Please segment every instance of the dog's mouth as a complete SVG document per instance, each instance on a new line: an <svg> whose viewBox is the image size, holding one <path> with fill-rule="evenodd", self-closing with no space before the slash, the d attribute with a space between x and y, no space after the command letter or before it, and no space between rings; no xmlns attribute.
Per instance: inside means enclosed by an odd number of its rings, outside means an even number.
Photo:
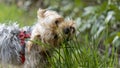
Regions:
<svg viewBox="0 0 120 68"><path fill-rule="evenodd" d="M58 34L54 34L54 40L58 40Z"/></svg>

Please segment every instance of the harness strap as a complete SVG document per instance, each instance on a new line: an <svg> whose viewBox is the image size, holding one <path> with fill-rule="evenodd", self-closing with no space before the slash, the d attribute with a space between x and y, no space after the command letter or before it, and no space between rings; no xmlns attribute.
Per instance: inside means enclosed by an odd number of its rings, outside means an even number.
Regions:
<svg viewBox="0 0 120 68"><path fill-rule="evenodd" d="M22 49L20 53L21 63L24 63L25 61L25 40L29 38L30 38L30 33L26 33L26 31L20 31L18 37L20 40L20 42Z"/></svg>

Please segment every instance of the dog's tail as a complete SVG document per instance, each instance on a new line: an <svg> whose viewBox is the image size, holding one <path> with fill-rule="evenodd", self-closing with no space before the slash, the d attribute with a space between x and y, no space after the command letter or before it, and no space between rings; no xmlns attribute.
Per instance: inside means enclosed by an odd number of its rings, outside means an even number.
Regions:
<svg viewBox="0 0 120 68"><path fill-rule="evenodd" d="M18 35L19 31L19 26L16 24L12 24L14 25L5 26L7 25L0 25L0 62L4 63L15 64L20 64L20 60L21 62L19 53L21 50L21 48L20 41L17 35Z"/></svg>

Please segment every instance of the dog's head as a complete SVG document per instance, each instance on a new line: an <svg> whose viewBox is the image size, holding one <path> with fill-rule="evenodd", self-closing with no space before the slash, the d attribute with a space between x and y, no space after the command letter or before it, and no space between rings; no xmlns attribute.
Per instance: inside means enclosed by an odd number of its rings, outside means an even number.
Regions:
<svg viewBox="0 0 120 68"><path fill-rule="evenodd" d="M40 21L39 25L40 23L43 27L44 25L44 28L53 29L55 29L59 27L59 24L63 22L64 20L64 18L56 12L51 10L41 9L40 8L37 12L38 21Z"/></svg>
<svg viewBox="0 0 120 68"><path fill-rule="evenodd" d="M41 39L40 40L44 43L50 44L52 48L53 47L56 47L60 45L60 43L64 41L64 40L68 40L72 38L75 33L75 25L74 21L70 20L64 20L64 18L56 12L51 10L41 9L40 8L37 12L38 21L39 25L43 28L41 29L39 29L41 33L40 32L40 37Z"/></svg>
<svg viewBox="0 0 120 68"><path fill-rule="evenodd" d="M60 35L62 39L62 40L67 41L71 40L75 35L76 30L75 26L75 22L74 21L69 19L70 20L65 20L64 22L60 24L59 29L60 27L59 31L61 32Z"/></svg>

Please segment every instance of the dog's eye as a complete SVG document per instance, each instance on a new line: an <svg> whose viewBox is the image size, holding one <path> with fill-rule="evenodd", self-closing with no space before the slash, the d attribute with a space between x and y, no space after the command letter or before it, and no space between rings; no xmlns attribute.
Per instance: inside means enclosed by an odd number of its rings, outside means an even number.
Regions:
<svg viewBox="0 0 120 68"><path fill-rule="evenodd" d="M58 19L57 21L56 19L55 24L58 25L59 23Z"/></svg>

